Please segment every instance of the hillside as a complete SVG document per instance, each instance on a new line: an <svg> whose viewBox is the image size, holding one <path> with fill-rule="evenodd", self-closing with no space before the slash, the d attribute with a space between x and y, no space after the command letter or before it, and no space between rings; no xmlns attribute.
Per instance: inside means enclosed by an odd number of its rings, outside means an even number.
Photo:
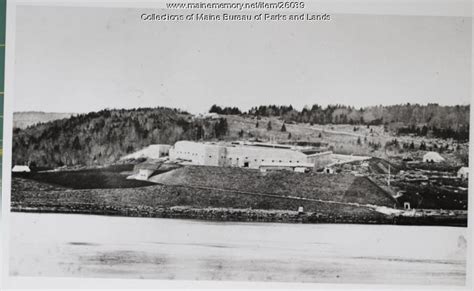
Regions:
<svg viewBox="0 0 474 291"><path fill-rule="evenodd" d="M24 128L15 128L13 138L13 164L24 164L29 162L33 166L50 168L59 166L100 165L113 163L125 156L154 144L172 144L178 140L217 140L256 139L275 142L310 142L324 146L336 153L374 156L386 159L395 156L413 155L422 150L433 150L441 152L456 164L467 164L467 143L453 143L446 140L413 135L398 136L395 132L386 130L386 125L377 125L323 124L297 123L290 120L285 122L285 116L222 115L218 118L200 118L175 109L165 108L143 108L127 110L104 110L41 123ZM469 110L463 107L464 112ZM463 131L465 126L460 127Z"/></svg>
<svg viewBox="0 0 474 291"><path fill-rule="evenodd" d="M165 108L143 108L127 110L105 110L85 114L75 115L68 118L35 125L24 129L16 128L13 133L13 164L24 164L30 162L32 166L43 167L50 167L82 165L99 165L113 163L123 156L152 144L172 144L178 140L203 138L207 139L219 137L227 132L227 124L225 119L208 120L204 119L194 119L192 115L175 109Z"/></svg>
<svg viewBox="0 0 474 291"><path fill-rule="evenodd" d="M46 123L52 121L71 117L74 114L70 113L63 113L43 112L39 112L30 111L26 112L15 112L13 115L13 127L23 129L28 127L34 125L41 123Z"/></svg>
<svg viewBox="0 0 474 291"><path fill-rule="evenodd" d="M365 177L359 177L343 174L335 175L313 174L305 174L290 172L276 172L263 174L258 171L238 168L229 168L194 166L189 166L170 171L150 178L149 181L166 185L181 185L206 188L231 190L244 192L299 197L329 201L344 202L379 205L393 207L396 202L381 189Z"/></svg>
<svg viewBox="0 0 474 291"><path fill-rule="evenodd" d="M362 125L368 126L375 125L383 125L386 129L394 132L398 134L410 134L420 136L430 136L440 138L452 138L459 141L466 141L469 137L469 120L470 105L443 106L436 104L431 104L423 105L406 103L408 104L385 106L370 106L357 109L353 107L342 105L329 105L324 108L317 104L305 107L301 110L297 110L291 106L263 105L252 108L246 112L242 111L238 108L221 107L216 105L212 106L209 111L215 113L226 115L242 115L256 117L277 117L288 123L306 123L323 125L330 124L339 124Z"/></svg>
<svg viewBox="0 0 474 291"><path fill-rule="evenodd" d="M40 191L25 187L20 191L12 191L12 211L24 211L113 215L151 217L184 218L231 221L303 222L342 223L392 223L392 219L380 213L365 207L307 201L274 197L266 197L255 195L246 195L220 190L206 190L180 186L157 185L148 187L113 189L96 189L52 190ZM302 205L309 216L300 216L296 210ZM23 182L14 177L13 184Z"/></svg>

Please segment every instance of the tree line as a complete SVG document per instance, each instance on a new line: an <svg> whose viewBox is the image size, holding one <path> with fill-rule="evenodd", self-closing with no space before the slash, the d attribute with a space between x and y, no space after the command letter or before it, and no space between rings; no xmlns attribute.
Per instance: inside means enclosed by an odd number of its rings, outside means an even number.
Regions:
<svg viewBox="0 0 474 291"><path fill-rule="evenodd" d="M270 105L264 105L253 107L247 111L243 111L236 107L221 107L214 104L209 111L225 115L228 114L254 116L259 117L278 117L286 122L291 122L315 124L333 124L372 125L384 125L387 130L391 130L398 134L412 134L420 136L425 136L430 135L441 138L451 138L464 141L468 140L469 136L469 119L470 105L442 106L434 103L425 105L407 103L407 104L384 106L381 105L358 108L352 106L340 105L329 105L325 107L315 104L311 106L306 106L301 110L296 109L291 105L286 106Z"/></svg>
<svg viewBox="0 0 474 291"><path fill-rule="evenodd" d="M126 110L106 110L73 116L69 118L39 124L23 129L15 128L13 134L13 164L23 164L30 163L39 167L51 167L81 165L88 165L113 163L125 155L143 148L151 144L173 144L179 140L204 140L217 139L227 135L228 131L228 126L226 118L214 119L197 119L188 113L173 109L161 108L145 108Z"/></svg>

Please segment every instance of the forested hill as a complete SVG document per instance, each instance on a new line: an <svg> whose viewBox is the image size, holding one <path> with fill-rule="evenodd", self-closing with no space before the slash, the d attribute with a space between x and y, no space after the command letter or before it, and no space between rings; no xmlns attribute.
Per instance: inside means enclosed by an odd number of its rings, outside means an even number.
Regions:
<svg viewBox="0 0 474 291"><path fill-rule="evenodd" d="M400 134L413 134L423 136L430 134L436 137L445 138L453 138L459 140L467 140L469 137L470 106L466 105L444 106L436 104L429 104L425 105L409 104L392 105L388 106L373 106L358 108L342 105L329 105L325 107L316 104L312 106L306 106L301 111L291 106L265 105L254 107L246 112L236 107L221 107L215 104L210 108L209 112L214 112L220 114L233 114L255 116L276 116L288 122L308 123L317 124L347 124L370 125L384 125L389 129Z"/></svg>
<svg viewBox="0 0 474 291"><path fill-rule="evenodd" d="M70 113L65 113L43 112L38 112L31 111L27 112L15 112L13 115L13 128L24 128L40 123L50 122L51 121L70 117L74 114Z"/></svg>
<svg viewBox="0 0 474 291"><path fill-rule="evenodd" d="M13 164L24 164L29 162L39 167L54 167L61 166L105 164L117 161L120 157L149 145L159 143L170 144L182 139L190 140L219 138L228 132L226 119L195 119L192 115L175 109L163 108L142 108L129 110L105 110L85 114L75 115L69 118L39 124L23 129L15 128L13 134Z"/></svg>

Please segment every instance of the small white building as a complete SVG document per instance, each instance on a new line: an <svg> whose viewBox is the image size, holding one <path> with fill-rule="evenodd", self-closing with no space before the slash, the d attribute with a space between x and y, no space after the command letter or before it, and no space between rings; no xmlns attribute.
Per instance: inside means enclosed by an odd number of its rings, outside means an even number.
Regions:
<svg viewBox="0 0 474 291"><path fill-rule="evenodd" d="M151 177L160 166L159 164L147 163L141 163L143 164L139 164L134 167L134 171L137 173L133 176L134 179L146 181L147 180Z"/></svg>
<svg viewBox="0 0 474 291"><path fill-rule="evenodd" d="M328 167L326 167L325 169L324 167L323 173L328 174L334 174L334 170L332 168Z"/></svg>
<svg viewBox="0 0 474 291"><path fill-rule="evenodd" d="M457 174L457 177L463 180L467 180L469 175L469 168L467 167L462 167L458 170Z"/></svg>
<svg viewBox="0 0 474 291"><path fill-rule="evenodd" d="M295 172L300 173L305 173L309 171L309 169L305 167L295 167L294 170Z"/></svg>
<svg viewBox="0 0 474 291"><path fill-rule="evenodd" d="M423 162L436 163L442 162L446 160L438 153L436 152L427 152L423 157Z"/></svg>
<svg viewBox="0 0 474 291"><path fill-rule="evenodd" d="M15 165L12 170L12 172L19 173L23 172L23 173L27 172L31 172L30 168L28 166L24 165Z"/></svg>

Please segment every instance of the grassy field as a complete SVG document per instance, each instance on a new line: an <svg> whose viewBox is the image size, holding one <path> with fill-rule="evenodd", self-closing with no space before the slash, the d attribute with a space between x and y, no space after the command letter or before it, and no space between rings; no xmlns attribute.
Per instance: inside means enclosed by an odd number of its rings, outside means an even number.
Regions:
<svg viewBox="0 0 474 291"><path fill-rule="evenodd" d="M249 192L254 193L265 193L284 196L290 196L331 201L370 204L393 207L396 202L382 190L365 177L358 177L347 174L329 175L312 173L308 174L289 172L275 172L261 173L257 170L253 170L238 168L230 168L195 166L189 166L181 168L159 175L152 177L150 181L167 185L179 185L196 186Z"/></svg>

